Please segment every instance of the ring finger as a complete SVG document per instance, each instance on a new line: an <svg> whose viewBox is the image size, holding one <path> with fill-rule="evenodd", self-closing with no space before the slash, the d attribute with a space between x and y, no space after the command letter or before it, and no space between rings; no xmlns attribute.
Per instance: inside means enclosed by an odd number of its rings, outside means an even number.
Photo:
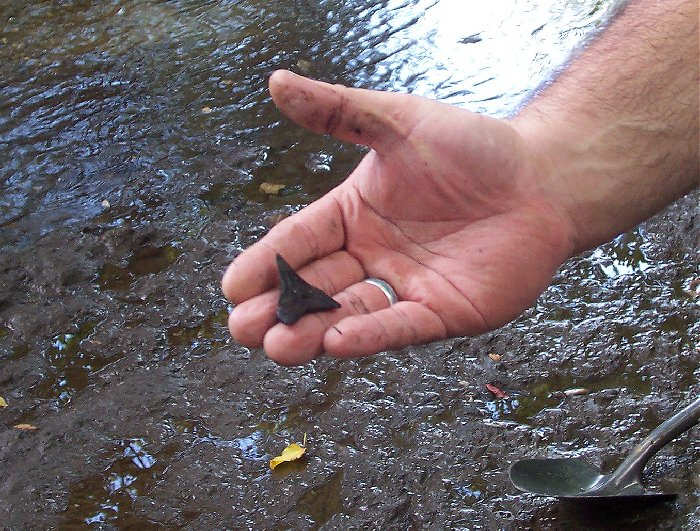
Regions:
<svg viewBox="0 0 700 531"><path fill-rule="evenodd" d="M279 363L286 365L294 365L304 363L320 355L323 350L323 339L327 330L343 319L350 316L372 313L389 307L390 302L385 292L376 285L365 281L361 281L349 286L332 297L342 306L336 310L307 314L294 324L290 326L279 324L272 326L265 335L263 345L267 356Z"/></svg>
<svg viewBox="0 0 700 531"><path fill-rule="evenodd" d="M277 323L276 308L279 297L279 289L272 289L236 305L234 309L229 316L228 324L231 335L239 342L250 347L261 347L266 332ZM297 272L305 281L329 294L334 295L365 277L364 271L360 263L351 255L344 251L338 251L304 266Z"/></svg>

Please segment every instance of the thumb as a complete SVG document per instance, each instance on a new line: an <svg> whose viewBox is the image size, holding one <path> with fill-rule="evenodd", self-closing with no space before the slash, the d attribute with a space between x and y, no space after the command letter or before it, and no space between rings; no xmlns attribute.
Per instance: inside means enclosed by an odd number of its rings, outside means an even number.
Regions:
<svg viewBox="0 0 700 531"><path fill-rule="evenodd" d="M423 102L423 98L401 94L343 87L309 79L285 70L278 70L272 74L269 80L270 93L277 107L286 115L299 124L317 133L329 134L341 140L369 146L380 152L390 145L407 136L417 121L417 110Z"/></svg>

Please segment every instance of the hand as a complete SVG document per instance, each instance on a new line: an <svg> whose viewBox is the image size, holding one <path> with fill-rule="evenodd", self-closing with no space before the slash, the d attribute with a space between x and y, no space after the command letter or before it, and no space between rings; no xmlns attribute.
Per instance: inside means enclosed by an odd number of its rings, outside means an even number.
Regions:
<svg viewBox="0 0 700 531"><path fill-rule="evenodd" d="M222 281L223 292L235 305L228 324L233 337L246 346L263 346L268 356L281 364L301 364L324 352L339 357L354 357L455 336L479 334L508 322L530 305L548 284L557 267L573 253L573 226L554 191L552 165L524 140L512 124L414 96L347 88L309 80L286 71L275 72L270 79L270 92L280 110L306 128L373 148L344 182L306 208L276 225L266 236L239 255L229 267ZM308 314L290 327L276 322L277 284L275 253L280 253L307 281L332 295L343 307L333 311ZM362 281L369 276L389 281L400 299L391 307L380 289Z"/></svg>

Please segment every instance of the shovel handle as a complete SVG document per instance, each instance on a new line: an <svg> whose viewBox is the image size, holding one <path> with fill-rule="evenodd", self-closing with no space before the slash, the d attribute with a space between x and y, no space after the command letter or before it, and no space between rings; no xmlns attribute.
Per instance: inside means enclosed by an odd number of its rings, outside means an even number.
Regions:
<svg viewBox="0 0 700 531"><path fill-rule="evenodd" d="M657 427L639 444L635 447L624 461L618 467L606 482L606 486L623 489L629 485L638 481L642 471L648 460L656 454L661 448L700 421L700 398L697 398L687 406Z"/></svg>

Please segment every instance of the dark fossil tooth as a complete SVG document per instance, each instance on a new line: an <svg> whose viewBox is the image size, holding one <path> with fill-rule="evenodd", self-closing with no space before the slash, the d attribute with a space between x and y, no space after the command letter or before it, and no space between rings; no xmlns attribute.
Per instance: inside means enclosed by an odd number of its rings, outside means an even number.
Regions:
<svg viewBox="0 0 700 531"><path fill-rule="evenodd" d="M276 257L280 280L280 294L276 314L280 322L289 325L294 323L305 314L320 311L324 311L339 308L340 304L334 300L321 290L304 281L278 253Z"/></svg>

